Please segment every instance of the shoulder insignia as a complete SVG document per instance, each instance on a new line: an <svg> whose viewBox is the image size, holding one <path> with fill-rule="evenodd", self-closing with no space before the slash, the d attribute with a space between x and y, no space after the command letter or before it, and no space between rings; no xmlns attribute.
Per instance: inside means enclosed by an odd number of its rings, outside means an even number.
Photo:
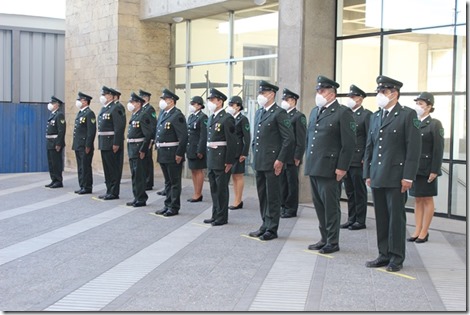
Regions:
<svg viewBox="0 0 470 315"><path fill-rule="evenodd" d="M66 122L64 121L66 120L62 119L60 120L61 124L64 124Z"/></svg>
<svg viewBox="0 0 470 315"><path fill-rule="evenodd" d="M249 123L246 123L244 127L246 131L249 131L250 130L250 126Z"/></svg>
<svg viewBox="0 0 470 315"><path fill-rule="evenodd" d="M208 121L208 119L204 119L203 122L207 127Z"/></svg>
<svg viewBox="0 0 470 315"><path fill-rule="evenodd" d="M357 126L356 122L350 122L350 127L353 132L356 132L356 128Z"/></svg>
<svg viewBox="0 0 470 315"><path fill-rule="evenodd" d="M286 127L290 128L291 127L291 123L290 119L285 119L283 122Z"/></svg>
<svg viewBox="0 0 470 315"><path fill-rule="evenodd" d="M153 112L152 115L153 118L156 118L156 112Z"/></svg>
<svg viewBox="0 0 470 315"><path fill-rule="evenodd" d="M302 116L300 120L303 125L306 125L307 123L306 117L304 116Z"/></svg>
<svg viewBox="0 0 470 315"><path fill-rule="evenodd" d="M93 117L91 120L92 123L95 123L96 121L95 117L94 119Z"/></svg>
<svg viewBox="0 0 470 315"><path fill-rule="evenodd" d="M420 120L417 118L413 118L413 124L418 130L420 126Z"/></svg>
<svg viewBox="0 0 470 315"><path fill-rule="evenodd" d="M440 136L444 137L444 128L440 128L439 131Z"/></svg>

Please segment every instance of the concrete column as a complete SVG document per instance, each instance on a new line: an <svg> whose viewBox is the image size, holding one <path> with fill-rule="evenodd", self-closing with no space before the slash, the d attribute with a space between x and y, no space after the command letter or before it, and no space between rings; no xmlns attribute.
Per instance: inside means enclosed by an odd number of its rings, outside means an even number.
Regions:
<svg viewBox="0 0 470 315"><path fill-rule="evenodd" d="M118 89L122 92L121 103L126 104L132 91L136 92L140 89L144 89L152 93L151 104L157 105L162 88L169 85L170 43L170 28L169 24L158 23L150 20L140 21L140 0L85 0L79 1L67 0L66 7L65 66L65 101L67 105L66 168L76 170L75 152L71 151L74 122L77 110L74 104L78 90L93 97L91 107L97 116L101 107L99 103L100 90L103 85ZM93 166L95 172L102 173L102 162L96 139ZM127 155L127 148L125 148L125 156L124 175L130 174ZM126 113L128 119L131 113Z"/></svg>
<svg viewBox="0 0 470 315"><path fill-rule="evenodd" d="M335 1L315 0L279 0L279 30L278 61L278 83L281 89L286 87L300 95L298 109L304 113L308 119L311 111L314 106L316 78L321 74L334 79L335 49L335 19L336 13ZM300 202L311 202L309 178L304 176L302 165L300 179Z"/></svg>

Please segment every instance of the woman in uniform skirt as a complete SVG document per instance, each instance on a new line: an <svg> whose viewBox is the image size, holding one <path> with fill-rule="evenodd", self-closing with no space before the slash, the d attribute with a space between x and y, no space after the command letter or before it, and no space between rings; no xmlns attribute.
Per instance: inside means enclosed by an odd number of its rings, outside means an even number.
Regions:
<svg viewBox="0 0 470 315"><path fill-rule="evenodd" d="M235 196L232 206L228 206L230 210L243 209L243 204L242 197L244 186L245 160L248 155L249 147L251 139L249 122L246 116L241 113L243 109L243 100L238 96L233 96L229 101L229 105L226 111L234 117L235 121L235 132L237 140L236 159L231 169Z"/></svg>
<svg viewBox="0 0 470 315"><path fill-rule="evenodd" d="M415 197L415 217L416 225L415 230L411 237L406 240L410 242L421 243L427 242L429 238L429 229L434 212L434 201L433 196L436 196L438 192L438 182L437 177L441 175L441 169L444 147L444 130L440 121L429 116L434 110L434 97L431 93L423 92L415 99L416 105L415 110L417 111L419 119L421 120L420 131L422 139L422 147L418 173L410 191L410 195Z"/></svg>
<svg viewBox="0 0 470 315"><path fill-rule="evenodd" d="M191 202L200 202L203 200L202 191L204 180L204 172L203 170L207 168L206 154L207 144L207 124L208 116L201 111L205 108L203 100L200 96L194 96L191 100L189 107L189 115L187 119L188 135L188 141L186 153L188 161L188 166L191 171L194 190L193 196L186 201Z"/></svg>

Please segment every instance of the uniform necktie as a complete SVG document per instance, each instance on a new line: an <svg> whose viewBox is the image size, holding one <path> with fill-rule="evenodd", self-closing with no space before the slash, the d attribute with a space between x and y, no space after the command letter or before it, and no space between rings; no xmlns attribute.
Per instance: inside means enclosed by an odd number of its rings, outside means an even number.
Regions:
<svg viewBox="0 0 470 315"><path fill-rule="evenodd" d="M389 112L388 110L384 110L383 116L383 120L388 116Z"/></svg>

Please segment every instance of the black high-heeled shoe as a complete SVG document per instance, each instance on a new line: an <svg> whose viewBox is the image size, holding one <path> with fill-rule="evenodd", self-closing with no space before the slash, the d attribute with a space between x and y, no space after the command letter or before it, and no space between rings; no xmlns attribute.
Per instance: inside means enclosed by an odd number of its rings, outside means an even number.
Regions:
<svg viewBox="0 0 470 315"><path fill-rule="evenodd" d="M409 242L415 242L418 238L418 236L414 237L407 238L408 243Z"/></svg>
<svg viewBox="0 0 470 315"><path fill-rule="evenodd" d="M231 210L242 209L243 207L243 201L241 201L239 205L235 206L229 206L230 211Z"/></svg>
<svg viewBox="0 0 470 315"><path fill-rule="evenodd" d="M425 238L421 239L422 238L417 238L415 241L415 243L423 243L427 242L429 237L429 233L428 233Z"/></svg>
<svg viewBox="0 0 470 315"><path fill-rule="evenodd" d="M201 195L200 197L195 199L191 198L186 201L193 203L196 202L201 202L203 200L203 196Z"/></svg>

